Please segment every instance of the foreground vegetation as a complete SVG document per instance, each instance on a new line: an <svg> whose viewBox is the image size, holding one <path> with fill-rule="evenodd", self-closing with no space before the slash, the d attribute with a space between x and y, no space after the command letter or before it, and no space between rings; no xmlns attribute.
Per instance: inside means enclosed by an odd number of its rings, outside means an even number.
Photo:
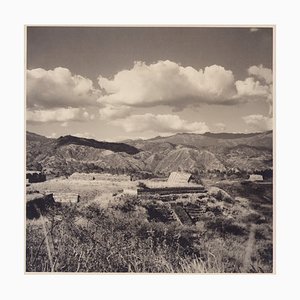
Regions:
<svg viewBox="0 0 300 300"><path fill-rule="evenodd" d="M28 272L151 272L157 273L162 272L200 272L220 273L227 272L272 272L272 227L269 220L258 223L255 215L234 220L215 215L204 216L202 220L192 225L184 225L174 222L160 222L160 218L153 218L150 213L153 209L153 205L166 205L160 202L142 201L132 197L120 197L114 204L104 208L97 203L92 201L70 205L64 205L52 207L37 220L27 220L26 240L26 267ZM255 231L252 230L255 223Z"/></svg>

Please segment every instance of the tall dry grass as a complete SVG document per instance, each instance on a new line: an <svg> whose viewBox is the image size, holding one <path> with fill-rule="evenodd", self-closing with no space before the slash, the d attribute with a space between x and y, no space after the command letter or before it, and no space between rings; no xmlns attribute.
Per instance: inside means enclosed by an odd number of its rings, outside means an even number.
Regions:
<svg viewBox="0 0 300 300"><path fill-rule="evenodd" d="M113 206L103 208L93 201L89 204L67 205L55 207L39 220L28 220L26 234L26 271L31 272L132 272L155 273L219 273L242 272L249 233L244 227L239 228L239 224L229 224L224 221L222 227L219 220L204 222L205 226L187 226L174 223L148 222L147 209L137 201L130 201L124 199ZM265 243L264 235L269 233L264 230L260 230L260 239L253 250L248 261L251 269L247 271L270 272L272 263L269 244ZM48 237L48 245L45 237Z"/></svg>

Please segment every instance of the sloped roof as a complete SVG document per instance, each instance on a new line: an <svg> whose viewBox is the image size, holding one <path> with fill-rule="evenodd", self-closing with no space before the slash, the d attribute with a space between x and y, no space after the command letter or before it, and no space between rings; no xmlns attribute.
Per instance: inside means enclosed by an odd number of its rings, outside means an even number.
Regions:
<svg viewBox="0 0 300 300"><path fill-rule="evenodd" d="M178 185L187 184L191 176L191 174L186 172L172 172L169 177L167 183L170 185Z"/></svg>

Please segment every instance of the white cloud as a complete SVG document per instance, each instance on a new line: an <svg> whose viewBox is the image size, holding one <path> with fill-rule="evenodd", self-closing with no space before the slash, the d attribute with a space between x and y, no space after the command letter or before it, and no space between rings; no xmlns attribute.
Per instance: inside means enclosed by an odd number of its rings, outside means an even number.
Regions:
<svg viewBox="0 0 300 300"><path fill-rule="evenodd" d="M273 85L270 81L272 80L272 75L270 75L268 71L260 70L255 66L253 66L248 69L249 73L260 79L261 80L257 80L253 77L248 77L243 81L239 80L235 82L237 93L236 97L240 99L241 102L246 102L250 100L257 101L257 100L264 101L269 105L269 116L272 116L273 104ZM264 82L261 82L262 78ZM270 69L265 69L268 70Z"/></svg>
<svg viewBox="0 0 300 300"><path fill-rule="evenodd" d="M217 132L224 132L226 128L226 125L224 123L218 122L220 123L215 123L214 126L214 131Z"/></svg>
<svg viewBox="0 0 300 300"><path fill-rule="evenodd" d="M209 104L230 105L252 101L265 101L271 105L272 103L272 71L262 66L263 65L249 67L248 72L250 76L244 80L235 81L232 71L226 70L221 66L214 65L197 70L189 66L183 67L177 63L166 60L148 65L143 62L135 62L132 69L120 71L111 79L105 78L99 75L98 80L99 84L103 90L103 94L98 99L102 107L99 112L102 119L123 118L130 113L130 107L152 107L160 105L165 105L171 107L174 111L179 111L188 106L198 106L202 104Z"/></svg>
<svg viewBox="0 0 300 300"><path fill-rule="evenodd" d="M205 103L212 104L225 104L232 101L232 97L235 93L234 78L232 71L226 70L221 66L214 65L198 70L191 67L183 67L176 63L167 60L148 65L142 62L135 62L133 68L129 70L123 70L116 74L113 79L109 79L99 76L98 79L99 85L107 93L99 98L99 102L113 106L128 106L145 107L159 105L168 105L174 107L181 108L188 105Z"/></svg>
<svg viewBox="0 0 300 300"><path fill-rule="evenodd" d="M122 119L111 121L113 125L121 126L127 132L156 132L160 134L176 133L180 132L184 132L203 133L209 131L208 126L203 122L190 122L181 119L178 115L166 114L162 115L162 114L155 115L151 113L147 113L142 115L132 115Z"/></svg>
<svg viewBox="0 0 300 300"><path fill-rule="evenodd" d="M246 124L248 124L252 130L259 131L263 131L272 130L273 128L273 118L268 117L261 115L250 115L242 117L242 118Z"/></svg>
<svg viewBox="0 0 300 300"><path fill-rule="evenodd" d="M52 70L45 70L41 68L29 70L27 70L27 108L32 109L49 109L63 107L85 107L91 105L96 105L96 100L100 95L100 91L95 89L91 80L78 75L73 75L67 68L58 67Z"/></svg>
<svg viewBox="0 0 300 300"><path fill-rule="evenodd" d="M268 68L264 68L263 65L258 65L260 66L252 66L248 68L248 74L251 76L257 77L260 80L264 80L267 84L271 84L273 81L273 74L272 70Z"/></svg>
<svg viewBox="0 0 300 300"><path fill-rule="evenodd" d="M27 111L27 121L34 123L37 122L64 122L60 125L66 125L66 122L71 121L85 121L90 119L89 113L83 109L79 108L57 108L59 109L45 110L39 110Z"/></svg>
<svg viewBox="0 0 300 300"><path fill-rule="evenodd" d="M52 70L37 69L27 70L27 119L31 122L61 122L61 126L66 127L70 121L95 120L95 114L90 114L84 109L89 106L97 106L99 110L99 115L102 120L110 120L123 119L129 116L133 108L153 107L161 105L169 106L173 112L179 111L189 106L198 106L204 104L232 105L249 101L265 101L270 104L270 116L272 109L272 71L260 65L249 67L248 71L249 77L244 80L235 81L232 71L217 65L208 66L203 69L197 70L190 66L184 67L174 62L167 60L147 65L143 62L135 62L132 69L120 71L111 79L98 76L98 82L102 91L94 88L91 80L78 75L73 75L68 69L59 67ZM189 122L182 120L176 124L180 124L178 131L194 131L201 130L203 123L199 122ZM174 133L174 128L165 125ZM151 114L145 114L149 120ZM164 115L169 116L180 118L175 115ZM161 116L159 125L163 124ZM138 116L134 115L131 120Z"/></svg>
<svg viewBox="0 0 300 300"><path fill-rule="evenodd" d="M61 126L64 127L68 127L69 125L69 123L68 122L65 122L61 123Z"/></svg>
<svg viewBox="0 0 300 300"><path fill-rule="evenodd" d="M129 114L130 110L130 107L122 105L115 105L107 104L100 108L99 111L100 119L105 120L109 120L117 118L121 118L125 117Z"/></svg>
<svg viewBox="0 0 300 300"><path fill-rule="evenodd" d="M53 132L53 133L50 134L52 135L48 135L47 138L57 138L57 133Z"/></svg>
<svg viewBox="0 0 300 300"><path fill-rule="evenodd" d="M243 81L239 80L235 83L237 91L237 97L260 97L266 99L267 99L272 92L272 85L263 85L259 82L261 81L257 81L252 77L248 77Z"/></svg>
<svg viewBox="0 0 300 300"><path fill-rule="evenodd" d="M72 134L73 136L80 137L84 138L95 139L95 135L88 132L81 132L83 133L78 133Z"/></svg>

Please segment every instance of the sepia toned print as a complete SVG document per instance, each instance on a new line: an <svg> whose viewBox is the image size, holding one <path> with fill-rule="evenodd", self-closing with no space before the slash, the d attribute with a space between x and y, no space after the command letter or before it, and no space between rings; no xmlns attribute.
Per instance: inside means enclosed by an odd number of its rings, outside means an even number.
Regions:
<svg viewBox="0 0 300 300"><path fill-rule="evenodd" d="M164 27L76 26L27 26L26 31L26 263L26 272L103 273L274 273L273 162L273 44L274 28L270 26L205 27L173 26Z"/></svg>

